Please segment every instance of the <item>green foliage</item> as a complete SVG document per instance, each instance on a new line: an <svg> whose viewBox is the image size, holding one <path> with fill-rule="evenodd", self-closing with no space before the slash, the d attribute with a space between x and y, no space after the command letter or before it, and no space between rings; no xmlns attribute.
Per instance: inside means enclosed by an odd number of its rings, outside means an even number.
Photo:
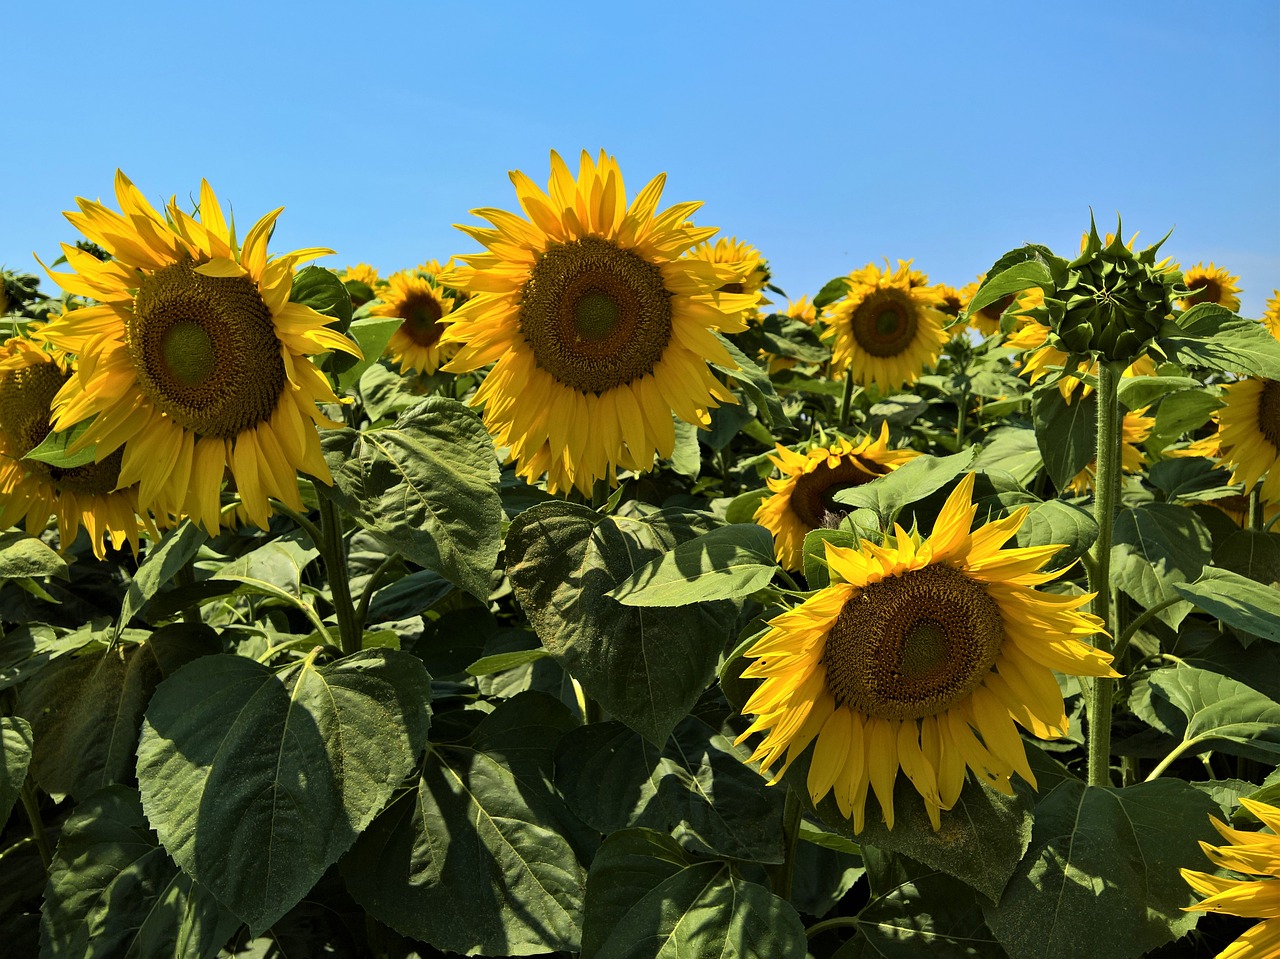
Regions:
<svg viewBox="0 0 1280 959"><path fill-rule="evenodd" d="M2 716L0 720L0 829L5 824L14 805L20 795L32 755L32 733L30 725L20 717Z"/></svg>
<svg viewBox="0 0 1280 959"><path fill-rule="evenodd" d="M769 584L776 570L771 533L756 524L737 524L714 529L679 545L669 552L651 561L606 594L624 605L648 607L678 607L702 601L742 598Z"/></svg>
<svg viewBox="0 0 1280 959"><path fill-rule="evenodd" d="M552 758L557 742L573 723L564 706L539 693L527 692L503 704L486 716L469 711L464 735L432 743L409 785L376 818L341 862L350 893L376 918L401 933L454 952L499 956L535 955L559 949L578 950L586 874L567 836L573 829L567 809L551 788Z"/></svg>
<svg viewBox="0 0 1280 959"><path fill-rule="evenodd" d="M1237 374L1280 380L1280 342L1256 321L1239 317L1220 305L1200 302L1174 320L1166 320L1160 332L1159 341L1170 358L1186 366Z"/></svg>
<svg viewBox="0 0 1280 959"><path fill-rule="evenodd" d="M94 462L96 455L96 446L90 445L75 450L71 449L92 425L93 420L86 420L65 431L47 433L38 445L26 453L22 459L38 461L62 469L70 469Z"/></svg>
<svg viewBox="0 0 1280 959"><path fill-rule="evenodd" d="M588 880L582 947L582 959L673 959L687 955L718 955L746 959L776 959L805 954L804 929L794 908L764 887L739 878L725 861L693 859L672 838L650 829L633 828L611 833L594 858Z"/></svg>
<svg viewBox="0 0 1280 959"><path fill-rule="evenodd" d="M1051 480L1059 490L1065 490L1072 479L1095 459L1098 406L1096 392L1086 396L1074 395L1071 404L1066 404L1055 384L1038 390L1033 398L1033 409L1036 437L1043 462Z"/></svg>
<svg viewBox="0 0 1280 959"><path fill-rule="evenodd" d="M1159 670L1149 676L1156 722L1181 741L1174 754L1193 754L1212 749L1247 756L1274 763L1280 754L1280 705L1245 684L1210 671L1180 665L1176 668ZM1173 707L1176 711L1162 707L1162 703Z"/></svg>
<svg viewBox="0 0 1280 959"><path fill-rule="evenodd" d="M890 530L904 508L925 498L959 477L971 467L976 451L971 448L948 456L937 457L925 455L914 458L897 469L866 483L839 491L832 496L835 502L857 509L870 509L879 516L881 529Z"/></svg>
<svg viewBox="0 0 1280 959"><path fill-rule="evenodd" d="M242 656L210 655L190 663L160 685L148 706L138 749L137 775L147 818L182 871L210 890L255 932L267 927L305 895L387 802L425 744L430 717L427 673L409 654L376 649L318 667L313 655L278 672Z"/></svg>
<svg viewBox="0 0 1280 959"><path fill-rule="evenodd" d="M699 514L681 510L663 510L640 516L605 517L585 507L556 502L530 508L513 521L506 537L507 567L514 591L542 643L583 688L611 714L660 746L697 700L711 678L732 621L732 605L721 600L672 609L624 606L607 595L652 560L705 532L711 523Z"/></svg>
<svg viewBox="0 0 1280 959"><path fill-rule="evenodd" d="M1224 569L1206 568L1195 582L1174 584L1178 593L1202 609L1242 632L1280 643L1280 589L1255 582L1239 574Z"/></svg>
<svg viewBox="0 0 1280 959"><path fill-rule="evenodd" d="M1147 503L1137 507L1122 509L1116 516L1111 557L1112 582L1144 607L1149 608L1181 598L1176 585L1196 580L1212 557L1212 543L1208 531L1195 515L1185 508L1162 503ZM1161 613L1161 619L1175 626L1190 608L1189 604L1176 602Z"/></svg>
<svg viewBox="0 0 1280 959"><path fill-rule="evenodd" d="M126 593L118 621L117 630L124 628L143 607L150 600L166 586L174 581L179 571L194 559L207 537L203 530L187 519L167 533L149 553L134 575Z"/></svg>

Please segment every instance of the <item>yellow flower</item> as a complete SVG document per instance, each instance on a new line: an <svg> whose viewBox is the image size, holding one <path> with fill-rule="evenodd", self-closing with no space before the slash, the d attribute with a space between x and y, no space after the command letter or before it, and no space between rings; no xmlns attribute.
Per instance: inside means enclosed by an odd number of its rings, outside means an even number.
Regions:
<svg viewBox="0 0 1280 959"><path fill-rule="evenodd" d="M1054 670L1073 675L1114 676L1110 656L1082 640L1104 629L1098 617L1077 611L1092 597L1043 593L1033 589L1059 574L1038 571L1061 547L1001 549L1024 522L1028 508L969 532L978 507L972 506L973 474L967 475L950 495L927 541L899 527L881 546L864 540L860 549L825 548L833 583L770 622L770 630L745 653L755 660L742 675L763 680L743 709L756 718L740 740L760 731L766 734L752 754L766 772L781 764L773 781L812 743L807 788L815 804L831 791L841 815L852 818L855 833L863 830L867 789L875 792L889 829L894 825L893 786L900 767L921 796L935 829L940 827L940 811L954 806L969 768L992 787L1011 795L1013 773L1036 785L1016 725L1043 739L1062 737L1069 725Z"/></svg>
<svg viewBox="0 0 1280 959"><path fill-rule="evenodd" d="M361 263L338 271L337 275L344 283L351 282L363 285L376 296L378 288L386 284L380 278L377 269L370 265ZM357 307L369 301L370 298L349 288L353 306Z"/></svg>
<svg viewBox="0 0 1280 959"><path fill-rule="evenodd" d="M965 308L979 284L972 283L959 290L952 286L945 284L936 284L940 304L937 309L949 317L958 317Z"/></svg>
<svg viewBox="0 0 1280 959"><path fill-rule="evenodd" d="M1273 336L1280 339L1280 290L1274 290L1272 298L1267 301L1263 321Z"/></svg>
<svg viewBox="0 0 1280 959"><path fill-rule="evenodd" d="M441 275L441 282L473 296L455 312L440 342L462 344L446 371L466 372L494 363L474 397L489 430L517 463L517 473L531 481L545 472L547 489L554 493L574 487L588 494L598 478L616 482L616 467L648 471L657 456L668 458L675 448L672 412L692 425L709 426L708 409L735 400L706 364L735 365L712 331L739 332L746 328L744 314L758 303L758 293L724 292L722 287L749 279L740 268L681 255L716 231L693 226L688 220L701 203L682 203L655 213L666 175L655 177L628 206L617 160L601 152L597 161L582 153L577 178L553 151L548 193L517 170L510 174L527 219L495 208L472 211L494 224L494 228L458 227L488 248L488 252L459 257L466 265Z"/></svg>
<svg viewBox="0 0 1280 959"><path fill-rule="evenodd" d="M724 284L719 289L724 292L739 293L760 293L770 278L767 262L757 248L734 238L721 237L714 242L709 240L702 242L685 253L685 257L704 260L711 263L731 265L743 278ZM760 305L769 304L768 299L760 299Z"/></svg>
<svg viewBox="0 0 1280 959"><path fill-rule="evenodd" d="M1142 415L1146 408L1142 410L1126 412L1123 417L1121 431L1121 468L1124 473L1134 473L1140 471L1146 462L1146 456L1137 445L1146 441L1155 425L1155 418ZM1096 457L1068 483L1068 489L1079 496L1095 489Z"/></svg>
<svg viewBox="0 0 1280 959"><path fill-rule="evenodd" d="M1217 438L1223 460L1233 469L1232 482L1243 483L1243 492L1247 495L1261 481L1261 498L1268 503L1280 502L1280 382L1258 378L1250 378L1226 385L1223 397L1225 406L1215 413L1219 427Z"/></svg>
<svg viewBox="0 0 1280 959"><path fill-rule="evenodd" d="M316 405L338 399L308 355L337 349L359 355L353 343L326 325L328 319L307 306L289 302L296 264L332 251L312 247L269 259L266 244L281 208L260 219L240 242L207 181L201 184L199 220L181 211L173 199L162 217L123 174L117 171L115 187L123 215L93 201L78 199L80 211L65 214L74 226L113 255L107 262L65 243L62 248L74 272L49 274L64 290L99 302L67 313L44 328L44 335L56 348L78 355L78 373L60 390L54 402L54 429L62 430L96 416L80 442L95 445L99 462L123 447L119 485L139 484L139 504L159 514L189 515L212 532L219 528L220 489L228 471L252 521L265 529L271 496L299 511L298 470L331 484L315 424L332 425Z"/></svg>
<svg viewBox="0 0 1280 959"><path fill-rule="evenodd" d="M926 275L910 269L910 261L899 261L898 269L882 271L872 263L849 274L849 292L831 311L826 338L833 341L832 371L849 370L855 383L862 386L875 384L885 393L916 381L926 365L935 362L948 337L943 328L946 319L940 308L943 302L935 287L928 286Z"/></svg>
<svg viewBox="0 0 1280 959"><path fill-rule="evenodd" d="M116 490L121 458L119 451L98 462L71 468L59 468L34 460L22 460L50 431L50 408L54 397L72 375L64 361L40 349L35 342L17 337L7 340L0 349L0 530L23 522L33 536L43 532L51 516L56 516L61 546L67 549L74 541L81 525L86 529L94 554L102 560L108 539L117 550L127 544L137 553L139 528L155 532L153 524L139 519L137 486Z"/></svg>
<svg viewBox="0 0 1280 959"><path fill-rule="evenodd" d="M911 449L889 450L888 424L882 424L880 436L875 439L869 434L857 444L845 438L800 454L777 444L777 455L769 457L782 475L766 482L773 493L761 502L754 517L755 521L773 534L776 555L780 564L788 570L803 570L803 541L808 531L829 525L828 520L848 512L848 508L834 502L832 497L839 491L868 482L895 469L920 453Z"/></svg>
<svg viewBox="0 0 1280 959"><path fill-rule="evenodd" d="M453 296L438 284L436 276L440 271L438 265L433 261L416 271L402 271L391 276L385 289L378 292L382 302L370 309L370 315L402 318L404 322L392 335L386 347L386 354L403 369L414 369L427 374L434 373L447 357L439 339L449 323L446 318L456 305ZM426 271L427 266L436 266L434 271Z"/></svg>
<svg viewBox="0 0 1280 959"><path fill-rule="evenodd" d="M1009 294L986 306L969 316L969 324L986 338L999 332L1001 315L1021 297L1023 301L1031 291L1024 291L1024 294ZM968 305L986 278L986 274L981 274L976 282L968 284L959 291L959 295L963 309L967 309ZM1031 305L1041 305L1043 301L1043 291L1034 288L1039 295L1038 301ZM1019 301L1019 309L1029 308L1027 303Z"/></svg>
<svg viewBox="0 0 1280 959"><path fill-rule="evenodd" d="M1202 841L1200 845L1206 856L1215 866L1238 873L1263 878L1249 879L1233 879L1183 868L1179 873L1198 894L1209 897L1183 910L1212 912L1263 920L1249 929L1218 955L1218 959L1272 959L1280 954L1280 835L1280 809L1262 802L1242 797L1240 801L1271 832L1250 832L1233 829L1213 816L1209 820L1228 843L1224 846L1213 846Z"/></svg>
<svg viewBox="0 0 1280 959"><path fill-rule="evenodd" d="M1187 309L1196 304L1206 302L1220 305L1234 312L1240 310L1240 299L1236 294L1241 291L1238 285L1239 277L1231 275L1226 269L1217 267L1211 262L1206 268L1201 262L1185 271L1183 279L1184 285L1193 291L1191 295L1177 302L1180 308Z"/></svg>

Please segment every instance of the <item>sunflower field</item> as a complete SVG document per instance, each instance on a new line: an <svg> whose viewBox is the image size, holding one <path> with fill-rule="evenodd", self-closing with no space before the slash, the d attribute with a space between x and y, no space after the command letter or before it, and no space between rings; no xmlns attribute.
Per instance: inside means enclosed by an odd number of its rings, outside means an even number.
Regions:
<svg viewBox="0 0 1280 959"><path fill-rule="evenodd" d="M602 152L571 165L552 152L546 187L515 171L512 209L476 209L461 253L388 275L363 262L338 271L308 264L331 249L272 250L279 209L237 225L211 187L158 206L120 172L111 204L81 199L66 216L75 232L42 274L3 272L0 411L0 937L12 957L540 957L781 959L1279 957L1280 945L1280 293L1260 319L1240 316L1238 279L1224 265L1179 265L1171 236L1146 247L1088 221L1078 249L989 250L960 289L932 281L913 260L868 264L791 300L760 249L698 222L699 202L662 203L664 175L629 193L616 159Z"/></svg>

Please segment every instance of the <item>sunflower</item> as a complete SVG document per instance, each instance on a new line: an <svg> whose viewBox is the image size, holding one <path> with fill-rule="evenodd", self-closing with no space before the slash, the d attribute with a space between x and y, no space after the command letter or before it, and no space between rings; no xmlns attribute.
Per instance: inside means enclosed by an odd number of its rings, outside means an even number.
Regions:
<svg viewBox="0 0 1280 959"><path fill-rule="evenodd" d="M1124 473L1134 473L1140 471L1146 462L1146 457L1138 445L1146 441L1155 426L1155 418L1143 415L1145 408L1142 410L1125 412L1121 426L1121 468ZM1068 482L1068 489L1079 496L1095 489L1096 458Z"/></svg>
<svg viewBox="0 0 1280 959"><path fill-rule="evenodd" d="M1183 284L1192 291L1190 295L1180 300L1178 305L1185 310L1196 304L1205 302L1217 304L1235 312L1240 309L1241 301L1236 294L1241 291L1238 285L1239 277L1231 275L1225 268L1215 267L1212 261L1206 268L1201 262L1185 271L1183 278Z"/></svg>
<svg viewBox="0 0 1280 959"><path fill-rule="evenodd" d="M598 478L615 482L616 467L648 471L656 455L668 459L674 449L672 412L693 425L709 425L708 409L735 399L712 374L706 362L736 366L712 331L739 332L746 328L744 314L758 303L758 293L725 292L722 287L749 279L743 268L680 255L714 234L715 228L695 227L688 220L701 203L681 203L655 214L666 175L655 177L628 206L617 160L601 152L597 161L583 152L576 179L559 155L552 151L549 193L518 171L510 173L520 203L530 220L496 208L472 211L493 223L495 228L458 227L488 248L488 252L459 257L466 265L442 274L440 282L474 296L455 311L440 342L462 344L446 371L467 372L494 363L474 397L489 430L517 463L517 473L532 481L545 472L547 489L554 493L574 487L588 494Z"/></svg>
<svg viewBox="0 0 1280 959"><path fill-rule="evenodd" d="M808 531L835 524L849 510L832 500L835 493L870 481L893 470L920 454L910 449L890 450L887 423L882 423L880 435L875 439L869 434L857 444L845 438L800 454L777 444L777 455L769 457L782 475L766 482L773 493L761 502L754 517L755 521L772 533L778 562L787 570L803 570L803 542Z"/></svg>
<svg viewBox="0 0 1280 959"><path fill-rule="evenodd" d="M377 269L370 265L361 263L338 271L338 276L346 286L351 297L353 307L359 307L377 296L380 287L385 286L385 281L381 280Z"/></svg>
<svg viewBox="0 0 1280 959"><path fill-rule="evenodd" d="M950 318L958 317L965 308L979 284L973 283L959 290L952 286L945 284L937 284L936 289L938 293L940 303L938 310Z"/></svg>
<svg viewBox="0 0 1280 959"><path fill-rule="evenodd" d="M114 257L106 262L64 243L63 250L74 272L49 274L67 292L97 300L99 304L70 311L44 328L44 335L56 348L78 355L78 373L63 386L54 401L53 427L59 431L95 416L79 443L95 445L99 462L123 447L118 484L139 484L140 505L159 514L190 515L212 532L219 528L220 492L225 472L229 474L253 523L266 528L271 496L300 511L297 470L331 484L315 424L332 425L316 404L337 401L328 381L307 355L334 349L360 355L353 343L325 325L328 319L307 306L289 302L295 265L331 251L312 247L269 259L266 246L280 208L259 219L240 244L207 181L201 184L199 220L181 211L173 199L162 217L121 172L114 183L123 216L94 201L79 199L80 212L67 212L69 221Z"/></svg>
<svg viewBox="0 0 1280 959"><path fill-rule="evenodd" d="M1009 294L969 315L969 324L986 338L1000 332L1000 323L1002 315L1018 300L1019 309L1028 308L1026 304L1020 301L1020 296L1023 300L1030 291L1026 291L1022 294ZM981 274L975 282L968 284L959 291L963 309L967 310L969 304L986 278L986 274ZM1041 295L1041 303L1043 292L1035 288Z"/></svg>
<svg viewBox="0 0 1280 959"><path fill-rule="evenodd" d="M910 261L900 261L897 270L890 270L887 263L883 272L873 264L849 273L849 294L833 307L826 338L833 341L832 371L848 369L855 383L862 386L876 384L884 392L890 392L915 381L926 365L934 363L948 338L943 329L946 318L939 308L944 305L936 287L928 286L925 274L910 269Z"/></svg>
<svg viewBox="0 0 1280 959"><path fill-rule="evenodd" d="M1213 846L1202 841L1200 845L1206 856L1215 866L1241 874L1260 877L1255 879L1233 879L1184 868L1179 870L1185 881L1199 894L1209 897L1191 906L1183 907L1184 911L1213 912L1263 920L1250 928L1219 954L1218 959L1270 959L1280 954L1280 834L1280 808L1241 796L1240 802L1271 832L1252 832L1233 829L1213 816L1209 817L1213 825L1228 843L1222 846Z"/></svg>
<svg viewBox="0 0 1280 959"><path fill-rule="evenodd" d="M1274 337L1280 339L1280 290L1275 290L1272 297L1267 301L1263 318L1263 322Z"/></svg>
<svg viewBox="0 0 1280 959"><path fill-rule="evenodd" d="M65 548L73 543L81 526L85 528L96 557L104 558L108 539L116 549L127 544L137 553L140 527L155 533L153 525L138 518L138 491L136 485L116 490L121 457L118 451L99 462L68 468L55 467L39 461L22 459L50 433L50 407L55 396L72 375L63 360L42 350L34 341L15 336L0 346L0 530L23 522L33 536L43 532L51 515L57 518L60 544Z"/></svg>
<svg viewBox="0 0 1280 959"><path fill-rule="evenodd" d="M683 255L687 258L701 259L711 263L730 265L744 277L740 280L735 280L718 287L722 292L739 293L761 293L770 278L768 264L758 249L733 237L729 238L722 237L713 242L709 240L698 244ZM768 305L771 301L761 297L758 305ZM748 319L759 316L758 310L753 310Z"/></svg>
<svg viewBox="0 0 1280 959"><path fill-rule="evenodd" d="M1246 495L1261 481L1261 498L1268 503L1280 502L1280 382L1259 378L1250 378L1226 385L1223 397L1225 405L1215 413L1219 427L1217 438L1222 458L1233 470L1232 483L1243 483L1243 491Z"/></svg>
<svg viewBox="0 0 1280 959"><path fill-rule="evenodd" d="M959 796L967 767L994 788L1011 795L1014 772L1036 786L1015 723L1041 739L1061 737L1069 726L1054 670L1073 675L1115 676L1109 655L1081 640L1104 629L1100 618L1077 611L1093 597L1041 593L1032 588L1059 575L1039 571L1061 546L1001 549L1027 518L1026 506L971 533L973 474L968 474L951 493L927 541L898 527L882 546L864 540L859 550L825 546L833 583L769 622L770 628L745 654L755 660L742 675L763 680L743 709L756 717L741 739L766 731L752 757L766 773L782 761L773 781L813 742L806 787L815 805L831 790L841 815L853 819L855 833L863 829L868 785L875 792L889 829L894 825L892 790L900 766L923 798L934 829Z"/></svg>
<svg viewBox="0 0 1280 959"><path fill-rule="evenodd" d="M447 357L439 339L449 322L444 319L453 310L455 303L453 296L438 284L437 275L440 271L437 263L432 261L423 267L435 266L435 270L402 271L391 276L385 289L380 291L381 303L369 309L370 315L402 318L403 322L392 335L384 352L403 369L412 369L429 374L434 373Z"/></svg>

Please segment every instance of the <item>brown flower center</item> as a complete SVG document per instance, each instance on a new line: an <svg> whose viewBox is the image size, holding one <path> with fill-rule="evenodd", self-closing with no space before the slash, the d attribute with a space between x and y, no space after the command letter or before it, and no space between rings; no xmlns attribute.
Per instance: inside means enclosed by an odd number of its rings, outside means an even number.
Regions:
<svg viewBox="0 0 1280 959"><path fill-rule="evenodd" d="M192 261L184 260L151 274L142 283L135 298L133 313L126 324L126 342L137 372L139 386L153 403L182 427L205 436L231 438L270 418L287 384L284 364L272 317L255 284L249 277L208 277L194 271Z"/></svg>
<svg viewBox="0 0 1280 959"><path fill-rule="evenodd" d="M851 319L853 337L863 351L877 357L898 356L907 350L914 340L918 324L917 307L906 292L898 289L890 288L874 291L854 309Z"/></svg>
<svg viewBox="0 0 1280 959"><path fill-rule="evenodd" d="M584 237L567 243L555 244L540 256L524 288L519 313L521 329L539 365L563 384L585 393L602 393L650 373L661 358L672 335L670 296L658 267L600 237Z"/></svg>
<svg viewBox="0 0 1280 959"><path fill-rule="evenodd" d="M447 324L440 322L444 313L442 304L436 297L424 291L409 293L399 310L403 321L402 330L417 346L430 347L438 341Z"/></svg>
<svg viewBox="0 0 1280 959"><path fill-rule="evenodd" d="M1274 448L1280 451L1280 382L1265 380L1259 399L1257 419L1259 431Z"/></svg>
<svg viewBox="0 0 1280 959"><path fill-rule="evenodd" d="M1184 300L1187 307L1204 302L1219 304L1222 302L1223 294L1221 285L1217 279L1212 277L1208 277L1198 282L1191 294Z"/></svg>
<svg viewBox="0 0 1280 959"><path fill-rule="evenodd" d="M971 693L996 664L1005 635L999 608L982 585L951 566L935 564L861 587L846 603L826 637L824 656L827 686L838 701L865 715L904 720L942 713Z"/></svg>
<svg viewBox="0 0 1280 959"><path fill-rule="evenodd" d="M823 461L813 470L797 477L790 501L791 509L801 521L811 529L832 525L831 520L849 513L850 507L835 501L833 496L842 490L866 483L888 472L888 468L871 460L855 456L846 456L834 469Z"/></svg>

